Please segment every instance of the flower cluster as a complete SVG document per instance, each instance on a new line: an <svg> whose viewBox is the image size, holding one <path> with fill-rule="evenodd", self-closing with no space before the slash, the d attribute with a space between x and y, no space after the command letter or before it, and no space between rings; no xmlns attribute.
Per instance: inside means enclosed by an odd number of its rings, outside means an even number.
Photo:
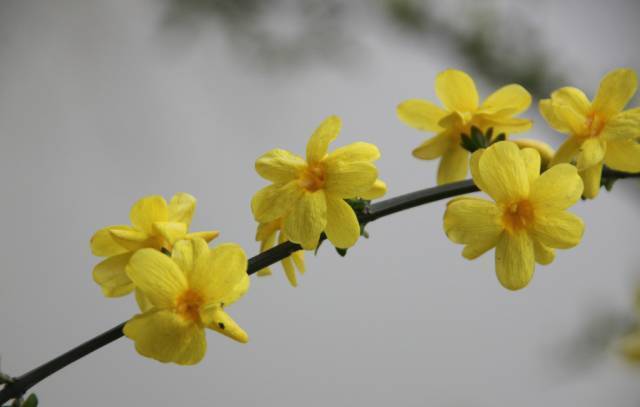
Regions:
<svg viewBox="0 0 640 407"><path fill-rule="evenodd" d="M119 297L134 291L141 313L135 316L124 326L124 334L135 342L135 347L140 354L164 362L172 362L184 365L198 363L204 356L206 350L205 327L215 330L240 342L247 342L248 336L223 309L243 296L249 286L246 254L237 244L223 244L209 250L208 242L218 236L218 231L187 233L195 210L196 199L187 193L175 194L168 205L162 196L148 196L135 203L130 212L131 226L110 226L97 231L91 239L91 249L95 255L108 258L94 267L94 280L100 285L106 297Z"/></svg>

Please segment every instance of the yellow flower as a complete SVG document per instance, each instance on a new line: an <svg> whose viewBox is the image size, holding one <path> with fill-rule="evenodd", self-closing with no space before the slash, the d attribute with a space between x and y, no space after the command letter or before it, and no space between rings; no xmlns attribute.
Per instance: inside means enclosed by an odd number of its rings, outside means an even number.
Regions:
<svg viewBox="0 0 640 407"><path fill-rule="evenodd" d="M280 149L274 149L260 157L256 162L255 167L259 175L274 183L257 192L252 199L251 206L254 217L260 223L267 223L282 218L285 235L292 241L298 243L305 249L310 250L317 246L322 231L337 248L349 248L355 244L360 234L359 222L352 208L344 200L357 197L371 199L381 196L386 192L386 185L377 179L378 171L373 163L380 155L378 148L373 144L358 142L339 148L328 154L328 146L337 136L342 125L339 117L331 116L324 121L309 139L306 151L306 160L290 152Z"/></svg>
<svg viewBox="0 0 640 407"><path fill-rule="evenodd" d="M637 322L634 330L620 338L618 345L619 350L628 361L634 363L640 363L640 287L637 286L635 296L635 311Z"/></svg>
<svg viewBox="0 0 640 407"><path fill-rule="evenodd" d="M261 241L260 250L261 253L273 247L276 243L280 244L288 240L283 230L283 223L281 218L274 221L259 224L256 234L256 241ZM288 257L281 260L282 265L289 282L293 287L297 287L297 280L295 270L296 267L301 274L305 272L304 251L300 250L293 253ZM257 273L258 276L267 276L273 274L268 266Z"/></svg>
<svg viewBox="0 0 640 407"><path fill-rule="evenodd" d="M204 357L206 350L205 328L210 328L242 343L248 342L248 336L223 309L243 296L249 288L249 277L247 273L247 257L240 246L231 243L223 244L211 250L203 239L196 238L191 240L180 240L175 244L171 257L152 249L141 249L133 255L126 269L127 274L148 302L139 314L126 323L123 333L135 342L136 349L141 355L161 361L187 365L198 363Z"/></svg>
<svg viewBox="0 0 640 407"><path fill-rule="evenodd" d="M633 96L637 87L636 73L630 69L617 69L608 73L602 80L592 103L581 90L573 87L564 87L552 93L551 98L540 101L539 108L541 114L552 128L570 136L559 148L551 164L570 162L576 159L579 172L585 184L584 195L587 199L598 196L603 165L620 171L635 172L640 171L640 145L635 140L640 136L640 107L624 111L623 109Z"/></svg>
<svg viewBox="0 0 640 407"><path fill-rule="evenodd" d="M133 254L138 250L143 248L164 249L170 251L174 243L179 239L200 237L209 242L219 235L218 231L187 233L196 205L196 201L194 197L186 193L174 194L168 206L163 197L157 195L144 197L135 203L130 212L130 219L132 226L122 225L109 226L96 232L91 239L91 250L94 255L107 258L95 266L93 273L93 278L101 287L104 295L108 297L116 297L128 294L133 290L134 285L125 272L125 267Z"/></svg>
<svg viewBox="0 0 640 407"><path fill-rule="evenodd" d="M410 99L400 104L397 109L397 114L400 120L409 126L419 130L438 133L435 137L429 139L413 150L413 155L419 159L430 160L442 157L438 171L437 179L438 185L463 180L467 176L469 153L461 145L461 133L470 134L470 126L476 126L484 132L492 127L495 134L504 133L509 134L528 130L532 125L531 120L513 117L527 110L531 102L531 96L522 86L515 84L506 85L488 96L483 103L479 105L479 96L472 78L463 71L448 69L437 75L435 82L436 94L444 106L444 110L429 101L418 99Z"/></svg>
<svg viewBox="0 0 640 407"><path fill-rule="evenodd" d="M575 167L568 164L558 164L540 175L540 156L535 149L527 148L519 150L514 142L499 142L484 150L478 150L471 156L471 169L474 181L479 188L490 196L495 202L473 197L460 197L449 202L444 217L444 231L454 243L466 244L462 254L466 259L475 259L492 248L496 247L495 260L497 277L504 287L515 290L525 287L533 276L535 262L545 265L551 263L555 257L554 248L567 249L575 246L580 242L584 228L583 220L565 210L578 201L583 189L583 185Z"/></svg>

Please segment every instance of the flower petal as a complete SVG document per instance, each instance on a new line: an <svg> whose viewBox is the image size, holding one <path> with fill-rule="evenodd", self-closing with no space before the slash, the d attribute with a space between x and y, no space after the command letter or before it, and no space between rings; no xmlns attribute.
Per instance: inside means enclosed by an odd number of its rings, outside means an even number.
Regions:
<svg viewBox="0 0 640 407"><path fill-rule="evenodd" d="M419 99L411 99L403 102L397 107L397 116L401 121L411 127L419 130L436 132L442 129L437 123L448 113L436 105L428 101Z"/></svg>
<svg viewBox="0 0 640 407"><path fill-rule="evenodd" d="M304 190L299 186L298 181L294 180L286 184L276 184L270 185L258 191L253 197L251 202L251 206L254 217L257 221L262 223L273 221L284 216L288 212L296 205L298 201L304 194Z"/></svg>
<svg viewBox="0 0 640 407"><path fill-rule="evenodd" d="M103 294L107 297L119 297L129 294L134 288L134 284L124 271L133 253L125 253L109 257L96 265L93 270L93 278L95 282L101 286Z"/></svg>
<svg viewBox="0 0 640 407"><path fill-rule="evenodd" d="M145 197L136 202L131 209L130 214L130 219L131 223L135 228L144 232L149 235L153 235L153 223L155 222L168 220L168 208L165 200L162 196L156 195Z"/></svg>
<svg viewBox="0 0 640 407"><path fill-rule="evenodd" d="M465 179L468 171L469 163L469 152L460 146L458 145L450 145L450 147L443 155L438 167L437 182L440 185L460 181Z"/></svg>
<svg viewBox="0 0 640 407"><path fill-rule="evenodd" d="M377 199L385 195L387 191L387 186L385 182L377 178L372 187L366 192L360 194L360 198L364 199L369 200Z"/></svg>
<svg viewBox="0 0 640 407"><path fill-rule="evenodd" d="M130 228L110 228L109 231L113 239L116 243L130 251L135 251L147 247L152 247L160 249L160 242L152 236L147 235L146 233L129 227Z"/></svg>
<svg viewBox="0 0 640 407"><path fill-rule="evenodd" d="M154 222L153 224L154 234L159 235L171 245L173 245L176 241L185 237L187 230L187 224L180 222Z"/></svg>
<svg viewBox="0 0 640 407"><path fill-rule="evenodd" d="M414 157L425 160L429 160L437 158L443 155L453 145L453 139L450 134L450 130L446 130L425 141L414 149L412 153Z"/></svg>
<svg viewBox="0 0 640 407"><path fill-rule="evenodd" d="M380 159L380 152L377 146L373 144L364 142L356 142L345 146L337 148L326 157L324 163L337 162L373 161Z"/></svg>
<svg viewBox="0 0 640 407"><path fill-rule="evenodd" d="M329 144L338 136L341 128L341 121L339 117L335 116L330 116L319 126L309 140L307 146L306 152L308 165L318 162L324 158L327 153Z"/></svg>
<svg viewBox="0 0 640 407"><path fill-rule="evenodd" d="M148 311L152 309L153 305L148 298L141 290L136 288L135 291L135 299L140 309L143 313Z"/></svg>
<svg viewBox="0 0 640 407"><path fill-rule="evenodd" d="M518 114L527 110L531 103L531 96L527 90L518 84L510 84L500 88L487 97L480 107L480 112L501 116L510 116Z"/></svg>
<svg viewBox="0 0 640 407"><path fill-rule="evenodd" d="M599 138L589 138L583 142L580 147L580 151L577 158L577 168L582 171L602 163L604 159L606 151L606 142L605 142Z"/></svg>
<svg viewBox="0 0 640 407"><path fill-rule="evenodd" d="M306 270L304 259L304 250L300 250L293 253L292 253L291 257L293 260L296 267L301 274L304 274Z"/></svg>
<svg viewBox="0 0 640 407"><path fill-rule="evenodd" d="M531 148L537 151L540 157L540 170L543 171L548 168L551 161L555 153L553 149L546 143L538 140L530 139L524 139L519 139L515 140L511 140L516 143L521 150L525 148Z"/></svg>
<svg viewBox="0 0 640 407"><path fill-rule="evenodd" d="M297 287L297 277L296 277L294 265L293 265L291 257L287 257L283 259L282 258L281 263L285 272L285 274L289 282L292 287Z"/></svg>
<svg viewBox="0 0 640 407"><path fill-rule="evenodd" d="M572 162L579 152L580 146L582 142L580 138L573 136L569 136L556 152L553 157L550 165L553 166L559 163L568 163Z"/></svg>
<svg viewBox="0 0 640 407"><path fill-rule="evenodd" d="M620 339L619 346L620 350L625 357L631 361L636 362L640 361L640 331L637 330L624 336Z"/></svg>
<svg viewBox="0 0 640 407"><path fill-rule="evenodd" d="M602 80L598 91L593 103L593 110L603 113L607 117L620 112L631 99L635 93L637 88L637 75L632 69L624 68L620 68L607 73Z"/></svg>
<svg viewBox="0 0 640 407"><path fill-rule="evenodd" d="M374 164L366 161L358 161L354 162L342 161L334 161L325 162L325 181L324 188L327 193L345 198L353 198L369 191L378 177L378 173Z"/></svg>
<svg viewBox="0 0 640 407"><path fill-rule="evenodd" d="M580 175L583 181L584 185L583 197L588 199L592 199L596 197L599 193L601 185L601 178L603 166L603 163L600 163L583 171L579 171L579 175Z"/></svg>
<svg viewBox="0 0 640 407"><path fill-rule="evenodd" d="M480 127L484 128L493 127L494 131L494 134L506 133L507 134L519 133L527 131L531 128L533 124L532 120L528 119L507 117L508 118L497 118L485 116L480 116L485 123Z"/></svg>
<svg viewBox="0 0 640 407"><path fill-rule="evenodd" d="M534 181L540 176L541 162L541 158L539 153L535 149L526 147L520 150L520 153L523 159L529 182L530 186L533 181Z"/></svg>
<svg viewBox="0 0 640 407"><path fill-rule="evenodd" d="M532 239L524 232L514 234L504 233L497 245L495 257L496 271L498 279L503 287L512 290L517 290L525 287L533 277L535 266L535 257Z"/></svg>
<svg viewBox="0 0 640 407"><path fill-rule="evenodd" d="M447 69L436 76L435 85L436 94L446 108L453 111L464 112L473 112L478 106L479 97L473 80L469 75L459 70Z"/></svg>
<svg viewBox="0 0 640 407"><path fill-rule="evenodd" d="M529 182L524 161L516 144L512 142L505 141L492 144L482 155L479 162L479 169L488 194L497 202L515 202L529 195Z"/></svg>
<svg viewBox="0 0 640 407"><path fill-rule="evenodd" d="M356 215L351 207L342 199L327 194L326 205L327 214L326 212L327 222L325 228L325 232L328 238L335 247L344 249L352 247L357 241L360 235L360 226Z"/></svg>
<svg viewBox="0 0 640 407"><path fill-rule="evenodd" d="M444 231L448 238L455 243L467 244L463 252L463 256L469 259L476 258L488 250L496 246L503 231L500 219L501 215L500 209L492 202L478 198L466 197L462 197L448 203L444 216Z"/></svg>
<svg viewBox="0 0 640 407"><path fill-rule="evenodd" d="M531 190L529 199L535 209L566 209L575 204L581 197L583 190L583 183L575 166L568 164L559 164L552 167L545 172L531 184Z"/></svg>
<svg viewBox="0 0 640 407"><path fill-rule="evenodd" d="M275 149L266 153L256 160L255 165L255 169L260 176L275 183L286 183L297 178L300 172L306 168L307 164L301 157L282 149Z"/></svg>
<svg viewBox="0 0 640 407"><path fill-rule="evenodd" d="M327 211L325 194L323 190L319 190L314 192L306 192L284 219L284 231L291 241L298 243L306 250L314 249L317 245L321 233L325 228L327 221Z"/></svg>
<svg viewBox="0 0 640 407"><path fill-rule="evenodd" d="M161 309L170 309L174 307L176 299L183 291L187 289L187 281L183 272L172 259L158 251L151 249L143 249L138 251L132 256L126 269L127 274L134 283L148 298L155 307Z"/></svg>
<svg viewBox="0 0 640 407"><path fill-rule="evenodd" d="M536 239L546 246L553 248L565 249L575 247L580 241L584 232L584 222L577 216L567 211L548 209L550 210L536 211L535 216L535 221L533 225L533 232Z"/></svg>
<svg viewBox="0 0 640 407"><path fill-rule="evenodd" d="M168 220L171 222L179 222L184 223L188 227L190 226L196 206L196 198L187 193L177 193L172 198L168 206Z"/></svg>
<svg viewBox="0 0 640 407"><path fill-rule="evenodd" d="M202 239L206 241L206 242L210 242L221 234L219 233L221 232L213 230L215 231L205 231L195 232L189 233L184 236L184 239Z"/></svg>
<svg viewBox="0 0 640 407"><path fill-rule="evenodd" d="M93 255L101 257L108 257L113 256L127 252L128 250L117 243L110 232L110 229L131 229L131 227L124 225L117 225L113 226L109 226L99 230L91 237L90 244L91 250Z"/></svg>
<svg viewBox="0 0 640 407"><path fill-rule="evenodd" d="M591 109L591 103L584 93L580 89L573 87L564 87L557 90L552 93L552 100L557 103L567 105L573 110L584 116L587 116Z"/></svg>
<svg viewBox="0 0 640 407"><path fill-rule="evenodd" d="M189 277L194 270L196 261L200 256L208 254L209 248L206 242L202 239L191 239L189 240L181 240L177 242L173 248L171 255L172 260L175 262L185 275L189 282Z"/></svg>
<svg viewBox="0 0 640 407"><path fill-rule="evenodd" d="M485 184L479 169L479 161L485 150L486 149L479 149L475 151L475 152L471 154L470 165L471 172L474 183L484 192L488 194L488 190Z"/></svg>
<svg viewBox="0 0 640 407"><path fill-rule="evenodd" d="M249 288L250 280L247 271L247 258L243 248L234 243L226 243L217 246L208 252L201 251L195 261L195 266L193 272L187 275L190 287L200 292L204 299L206 304L225 305L231 304L243 296Z"/></svg>
<svg viewBox="0 0 640 407"><path fill-rule="evenodd" d="M226 312L219 308L215 308L210 317L212 321L206 326L209 328L224 335L241 343L247 343L249 338L247 334Z"/></svg>
<svg viewBox="0 0 640 407"><path fill-rule="evenodd" d="M152 310L136 316L125 324L124 334L135 342L136 349L141 355L152 358L164 363L172 362L182 365L190 365L195 364L202 360L206 352L206 340L203 329L192 322L185 320L175 313L165 310Z"/></svg>
<svg viewBox="0 0 640 407"><path fill-rule="evenodd" d="M555 258L555 250L546 246L535 239L533 239L535 259L536 263L543 265L547 265L551 263Z"/></svg>
<svg viewBox="0 0 640 407"><path fill-rule="evenodd" d="M620 141L609 141L607 144L607 149L604 162L609 167L618 171L633 172L640 172L640 143L634 140L622 140Z"/></svg>
<svg viewBox="0 0 640 407"><path fill-rule="evenodd" d="M570 129L564 118L557 115L551 99L544 99L539 102L539 113L552 128L561 133L569 133Z"/></svg>
<svg viewBox="0 0 640 407"><path fill-rule="evenodd" d="M615 115L610 120L606 122L605 126L602 131L600 137L606 140L618 140L633 139L637 138L640 133L640 108L634 108Z"/></svg>

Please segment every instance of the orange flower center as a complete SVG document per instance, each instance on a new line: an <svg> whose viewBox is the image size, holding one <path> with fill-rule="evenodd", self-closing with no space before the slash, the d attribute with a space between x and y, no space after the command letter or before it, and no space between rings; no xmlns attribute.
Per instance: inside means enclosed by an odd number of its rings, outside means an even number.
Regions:
<svg viewBox="0 0 640 407"><path fill-rule="evenodd" d="M527 199L507 205L503 210L503 222L508 232L516 232L525 229L534 222L534 210L532 205Z"/></svg>
<svg viewBox="0 0 640 407"><path fill-rule="evenodd" d="M592 112L587 116L586 125L585 137L598 137L605 125L605 118L601 115L596 112Z"/></svg>
<svg viewBox="0 0 640 407"><path fill-rule="evenodd" d="M177 302L177 312L183 317L188 320L196 322L200 321L200 309L204 302L204 300L201 294L188 288L178 299Z"/></svg>
<svg viewBox="0 0 640 407"><path fill-rule="evenodd" d="M299 183L300 186L310 192L314 192L320 189L324 186L326 178L324 168L319 164L313 164L315 165L310 165L300 174Z"/></svg>

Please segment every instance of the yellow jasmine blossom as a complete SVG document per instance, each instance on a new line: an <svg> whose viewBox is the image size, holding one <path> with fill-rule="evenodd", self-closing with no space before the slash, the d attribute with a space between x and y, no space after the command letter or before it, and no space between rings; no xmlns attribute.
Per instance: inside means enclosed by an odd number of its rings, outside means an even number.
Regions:
<svg viewBox="0 0 640 407"><path fill-rule="evenodd" d="M526 148L532 148L536 150L540 155L541 161L541 172L545 171L549 167L555 153L555 152L551 146L541 141L533 139L516 139L518 140L513 140L521 149Z"/></svg>
<svg viewBox="0 0 640 407"><path fill-rule="evenodd" d="M535 262L545 265L551 263L555 256L554 248L567 249L575 246L580 242L584 228L583 220L565 210L578 201L583 190L583 185L575 167L568 164L558 164L540 175L540 154L532 148L519 149L515 143L506 141L497 143L484 150L478 150L471 156L471 168L473 179L477 186L491 197L495 202L473 197L460 197L449 202L444 217L444 230L451 241L466 245L461 255L468 259L474 259L495 247L495 263L497 276L501 284L508 289L515 290L525 287L533 277Z"/></svg>
<svg viewBox="0 0 640 407"><path fill-rule="evenodd" d="M637 88L637 75L632 69L621 68L609 72L602 80L598 91L592 103L581 90L573 87L564 87L553 92L551 98L540 101L539 108L541 114L552 128L569 136L559 149L553 159L552 164L571 162L575 159L577 167L585 185L584 194L585 198L595 198L599 193L603 164L615 170L631 172L640 172L640 145L636 140L640 134L640 107L624 111L624 108L634 95Z"/></svg>
<svg viewBox="0 0 640 407"><path fill-rule="evenodd" d="M134 253L143 248L149 248L171 251L173 244L180 239L187 239L199 237L209 242L219 235L218 231L187 233L196 207L196 198L186 193L179 193L174 195L168 205L163 197L156 195L144 197L135 203L131 209L130 216L131 226L123 225L108 226L95 233L91 239L91 248L93 255L107 258L95 266L93 273L93 278L101 287L104 295L108 297L119 297L130 293L133 289L134 285L125 272L125 267Z"/></svg>
<svg viewBox="0 0 640 407"><path fill-rule="evenodd" d="M349 248L355 244L360 234L359 222L352 208L344 200L358 197L368 199L372 199L382 196L386 191L386 185L377 178L378 173L374 163L380 156L378 148L373 144L358 142L339 148L328 154L329 144L337 137L341 127L341 121L337 116L331 116L324 121L309 139L306 151L306 160L290 152L280 149L274 149L260 157L256 162L255 167L259 175L273 183L257 192L252 199L251 206L254 217L260 223L269 223L281 218L285 235L292 241L298 243L305 249L310 250L317 246L322 231L337 248Z"/></svg>
<svg viewBox="0 0 640 407"><path fill-rule="evenodd" d="M288 240L283 230L283 223L281 218L274 221L259 224L256 234L256 241L260 241L260 251L261 253L273 247L276 243L280 244ZM296 267L301 274L305 273L304 251L300 250L293 253L288 257L281 260L282 265L289 282L293 287L297 287L297 279L295 271ZM258 276L267 276L273 274L268 266L257 273Z"/></svg>
<svg viewBox="0 0 640 407"><path fill-rule="evenodd" d="M515 84L506 85L490 95L480 105L479 96L474 81L467 73L449 68L437 75L435 82L436 93L443 105L444 109L428 101L420 99L410 99L400 104L397 108L398 118L407 125L422 131L435 132L436 136L425 141L413 151L413 155L418 159L431 160L441 157L437 177L438 185L462 180L466 178L468 170L469 153L461 145L461 133L470 134L470 126L475 126L484 132L492 127L495 134L504 133L508 134L526 131L532 127L531 120L513 117L527 110L531 102L531 96L522 86Z"/></svg>
<svg viewBox="0 0 640 407"><path fill-rule="evenodd" d="M635 363L640 363L640 291L640 287L636 289L635 302L635 311L637 322L634 330L621 338L618 345L621 353L628 361Z"/></svg>
<svg viewBox="0 0 640 407"><path fill-rule="evenodd" d="M123 333L135 342L136 350L142 355L165 363L170 362L185 365L197 364L204 357L206 350L205 328L210 328L242 343L248 342L248 336L223 309L243 296L249 288L249 277L247 273L247 258L240 245L229 243L220 245L211 250L203 239L196 238L191 240L180 240L175 244L171 257L152 249L141 249L133 255L127 267L127 274L148 302L139 314L126 323Z"/></svg>

